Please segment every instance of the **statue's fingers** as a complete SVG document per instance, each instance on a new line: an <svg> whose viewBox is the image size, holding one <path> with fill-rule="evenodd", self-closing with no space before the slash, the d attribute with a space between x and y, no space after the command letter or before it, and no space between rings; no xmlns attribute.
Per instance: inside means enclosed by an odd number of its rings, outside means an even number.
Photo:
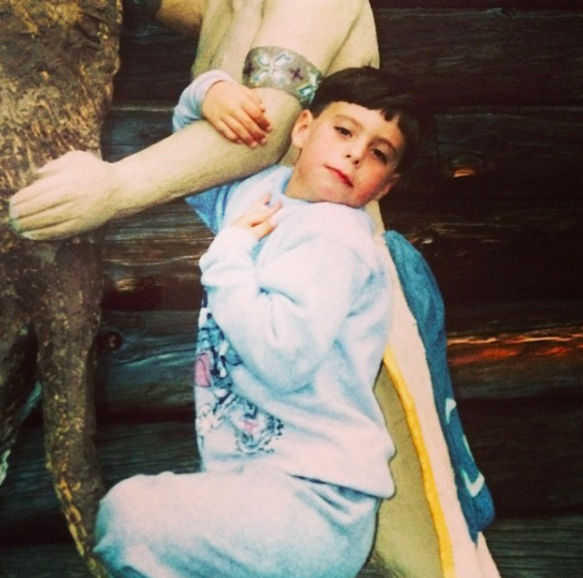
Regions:
<svg viewBox="0 0 583 578"><path fill-rule="evenodd" d="M81 220L77 219L73 219L54 225L50 225L20 232L20 235L25 238L36 241L44 241L64 239L83 232L90 229L91 227L83 226Z"/></svg>
<svg viewBox="0 0 583 578"><path fill-rule="evenodd" d="M14 218L11 214L11 221L16 231L23 237L38 240L43 239L56 238L53 233L58 233L59 237L66 236L66 232L71 222L77 220L72 215L72 211L68 211L67 208L73 208L72 203L64 203L51 205L41 210L23 212Z"/></svg>
<svg viewBox="0 0 583 578"><path fill-rule="evenodd" d="M85 151L74 150L70 151L59 157L48 162L44 165L36 170L34 174L34 179L43 179L49 176L62 173L70 175L72 171L78 172L82 172L86 170L87 165L91 165L97 162L103 162L95 154Z"/></svg>
<svg viewBox="0 0 583 578"><path fill-rule="evenodd" d="M60 179L54 176L50 176L36 181L27 187L22 189L12 196L9 202L9 215L11 219L22 222L22 220L28 217L33 217L38 214L70 202L66 190L60 186Z"/></svg>

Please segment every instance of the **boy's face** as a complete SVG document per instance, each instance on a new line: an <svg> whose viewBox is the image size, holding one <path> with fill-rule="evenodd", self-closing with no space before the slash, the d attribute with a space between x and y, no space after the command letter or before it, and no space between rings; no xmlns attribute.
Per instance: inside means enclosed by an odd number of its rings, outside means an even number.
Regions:
<svg viewBox="0 0 583 578"><path fill-rule="evenodd" d="M335 102L328 105L316 119L307 109L301 112L292 131L292 142L300 151L287 191L289 196L313 202L325 201L343 204L353 207L361 207L372 200L378 200L387 193L400 177L395 171L402 156L405 145L404 137L397 125L397 118L387 122L380 111L370 110L361 106L344 102Z"/></svg>

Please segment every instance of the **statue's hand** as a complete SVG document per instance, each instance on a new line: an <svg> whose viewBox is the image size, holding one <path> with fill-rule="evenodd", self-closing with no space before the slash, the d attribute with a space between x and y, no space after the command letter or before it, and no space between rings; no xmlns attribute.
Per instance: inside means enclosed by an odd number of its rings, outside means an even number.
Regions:
<svg viewBox="0 0 583 578"><path fill-rule="evenodd" d="M90 152L73 151L47 164L36 172L34 182L14 195L10 200L9 211L11 221L15 230L23 237L34 240L47 240L63 238L96 228L116 215L116 198L122 187L122 183L113 165L102 160Z"/></svg>

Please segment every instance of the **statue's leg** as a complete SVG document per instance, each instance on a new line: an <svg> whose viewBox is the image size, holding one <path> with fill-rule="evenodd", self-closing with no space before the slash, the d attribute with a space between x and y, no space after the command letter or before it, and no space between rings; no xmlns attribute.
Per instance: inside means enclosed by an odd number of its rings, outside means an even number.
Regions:
<svg viewBox="0 0 583 578"><path fill-rule="evenodd" d="M32 314L38 338L38 368L43 390L43 402L47 464L70 531L79 552L95 577L103 577L107 575L101 565L93 556L95 517L99 500L104 493L94 445L95 415L92 378L93 374L93 343L98 328L100 312L101 280L95 244L84 241L79 243L66 242L57 249L50 267L42 272L44 286L36 296L37 308Z"/></svg>
<svg viewBox="0 0 583 578"><path fill-rule="evenodd" d="M35 339L30 335L28 320L21 307L15 291L7 255L0 254L0 277L1 281L0 292L0 484L4 481L8 467L8 457L15 442L20 425L35 404L38 396L35 396Z"/></svg>

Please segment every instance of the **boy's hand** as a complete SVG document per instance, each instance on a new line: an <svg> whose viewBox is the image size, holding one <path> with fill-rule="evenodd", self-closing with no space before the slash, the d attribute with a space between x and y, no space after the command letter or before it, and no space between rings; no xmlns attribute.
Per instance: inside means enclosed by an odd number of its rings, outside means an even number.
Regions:
<svg viewBox="0 0 583 578"><path fill-rule="evenodd" d="M202 104L202 114L225 138L236 143L243 143L252 148L266 143L267 133L271 130L271 126L264 114L265 108L258 94L251 89L235 82L225 81L219 81L212 85L208 90Z"/></svg>
<svg viewBox="0 0 583 578"><path fill-rule="evenodd" d="M272 216L279 211L282 205L279 200L270 207L269 203L272 196L268 195L259 202L251 207L251 208L232 223L231 226L243 228L248 230L259 240L266 236L274 230L276 223L271 220Z"/></svg>

